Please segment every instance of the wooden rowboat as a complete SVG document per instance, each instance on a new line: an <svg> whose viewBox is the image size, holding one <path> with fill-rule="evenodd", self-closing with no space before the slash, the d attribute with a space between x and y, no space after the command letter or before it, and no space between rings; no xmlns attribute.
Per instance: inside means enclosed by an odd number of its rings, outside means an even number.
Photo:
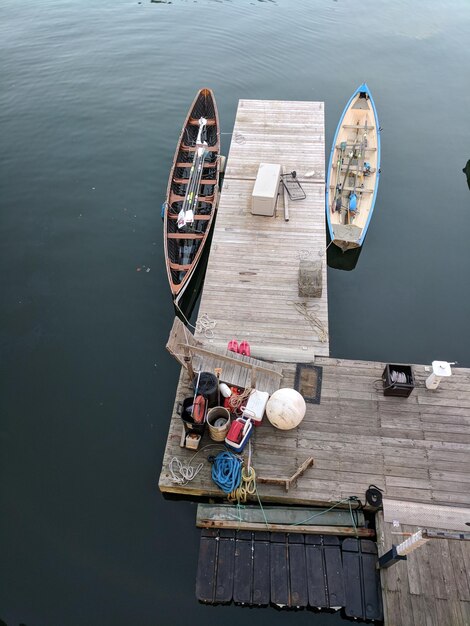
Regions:
<svg viewBox="0 0 470 626"><path fill-rule="evenodd" d="M326 188L326 212L331 241L344 251L361 246L366 235L373 212L376 199L380 172L380 129L375 105L369 89L364 82L354 93L345 108L336 131L330 156Z"/></svg>
<svg viewBox="0 0 470 626"><path fill-rule="evenodd" d="M218 112L213 94L210 89L201 89L197 95L190 108L180 135L169 178L166 200L163 206L164 230L164 247L168 278L175 305L179 301L194 275L212 226L217 205L219 172L219 153L220 145Z"/></svg>

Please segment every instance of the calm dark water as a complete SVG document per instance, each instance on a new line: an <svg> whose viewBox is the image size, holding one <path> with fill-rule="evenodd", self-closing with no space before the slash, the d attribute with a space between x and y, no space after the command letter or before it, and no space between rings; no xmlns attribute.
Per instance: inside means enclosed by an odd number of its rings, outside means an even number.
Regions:
<svg viewBox="0 0 470 626"><path fill-rule="evenodd" d="M215 90L224 132L231 132L238 98L325 100L327 151L343 106L356 86L366 80L373 91L383 129L383 161L378 203L363 251L354 272L329 271L331 351L334 356L407 362L447 359L469 366L470 195L462 169L470 156L468 79L470 10L468 2L347 0L209 1L159 3L117 0L39 0L30 4L3 0L0 9L1 222L2 282L1 290L0 617L10 626L79 626L234 623L259 624L338 624L339 616L203 607L193 599L199 536L194 527L195 504L164 502L156 488L179 368L163 350L173 316L163 263L160 206L179 129L195 91L206 84Z"/></svg>

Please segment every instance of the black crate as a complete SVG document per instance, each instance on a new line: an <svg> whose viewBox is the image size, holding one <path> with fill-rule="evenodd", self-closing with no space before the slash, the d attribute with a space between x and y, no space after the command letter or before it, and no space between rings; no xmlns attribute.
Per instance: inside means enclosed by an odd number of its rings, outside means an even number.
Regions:
<svg viewBox="0 0 470 626"><path fill-rule="evenodd" d="M408 397L413 390L415 385L413 372L411 366L407 365L387 364L383 372L382 377L384 392L384 396ZM398 374L402 377L406 378L406 382L402 381L398 382L394 373Z"/></svg>

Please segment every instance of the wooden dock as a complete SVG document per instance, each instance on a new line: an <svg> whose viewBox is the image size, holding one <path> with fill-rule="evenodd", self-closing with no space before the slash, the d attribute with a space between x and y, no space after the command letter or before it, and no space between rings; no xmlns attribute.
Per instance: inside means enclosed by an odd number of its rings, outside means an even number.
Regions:
<svg viewBox="0 0 470 626"><path fill-rule="evenodd" d="M409 555L407 559L381 571L385 621L386 626L468 626L470 622L470 542L455 540L433 539ZM418 530L418 526L396 525L384 521L383 514L379 513L377 517L377 526L379 554L387 552L393 544L400 543L405 537L399 537L398 533L413 533Z"/></svg>
<svg viewBox="0 0 470 626"><path fill-rule="evenodd" d="M325 220L324 209L324 111L322 102L292 102L241 100L239 104L216 221L200 307L200 312L216 322L212 344L224 348L232 338L250 342L253 356L275 361L305 362L312 361L316 355L329 355ZM251 195L260 163L279 163L289 172L294 170L306 194L306 200L289 201L289 222L284 219L283 194L279 196L276 217L251 215ZM298 273L300 260L323 260L323 288L321 297L312 299L308 311L319 323L321 332L294 307L298 301Z"/></svg>
<svg viewBox="0 0 470 626"><path fill-rule="evenodd" d="M323 103L310 102L266 102L240 100L199 311L215 324L212 334L203 328L193 336L175 325L170 334L168 349L183 365L210 372L222 368L221 381L272 391L280 387L295 387L307 400L306 418L292 431L278 431L265 419L251 437L251 462L258 477L288 479L311 456L314 462L288 491L280 485L257 483L258 496L263 503L326 507L336 504L350 510L365 505L365 492L371 484L381 489L385 498L397 504L436 505L455 508L454 522L465 523L470 505L470 369L454 368L452 377L444 380L435 392L424 387L431 368L414 364L415 387L409 398L384 396L382 374L386 363L337 359L329 357L324 204L324 150ZM418 550L415 557L381 572L385 624L389 626L470 625L470 565L468 543L433 541ZM158 486L163 493L198 498L226 498L212 480L209 458L224 448L204 434L198 453L181 447L182 422L177 410L184 399L193 395L192 376L182 367ZM251 195L259 163L281 163L286 171L295 170L307 196L305 200L289 203L289 221L285 221L282 194L274 217L251 216ZM323 260L323 290L321 298L302 301L298 296L298 276L300 260ZM236 363L225 350L229 339L248 340L255 360L242 357L244 364ZM394 524L378 516L379 555L396 542ZM192 481L176 482L170 468L175 461L201 468ZM400 527L410 533L418 526L416 520ZM355 615L367 615L363 606ZM438 528L441 512L434 516ZM302 315L299 303L307 306Z"/></svg>
<svg viewBox="0 0 470 626"><path fill-rule="evenodd" d="M321 392L319 405L307 403L307 413L299 427L291 431L278 431L265 420L253 436L253 465L259 476L290 477L309 455L314 457L315 465L300 478L296 487L288 491L271 485L259 485L258 490L262 500L287 504L321 505L354 496L364 501L364 493L371 483L383 489L385 496L400 500L470 506L470 369L455 369L452 377L441 384L437 391L429 391L423 385L428 373L422 365L413 366L417 386L408 399L383 396L382 374L385 364L317 357L314 365L321 368ZM173 456L189 461L194 453L180 448L181 420L175 412L171 420L168 440L159 484L162 491L194 496L219 497L223 495L211 480L210 467L207 463L196 479L183 486L173 484L167 465ZM281 387L294 387L297 365L284 363ZM192 394L187 377L183 370L175 403ZM206 433L202 445L212 443ZM203 459L208 455L203 452L198 455Z"/></svg>

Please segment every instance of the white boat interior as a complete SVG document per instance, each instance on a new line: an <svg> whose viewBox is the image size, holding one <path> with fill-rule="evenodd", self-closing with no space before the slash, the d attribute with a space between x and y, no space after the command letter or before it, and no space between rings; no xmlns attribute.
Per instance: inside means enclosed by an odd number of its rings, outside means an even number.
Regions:
<svg viewBox="0 0 470 626"><path fill-rule="evenodd" d="M334 243L344 250L360 246L362 234L373 206L377 177L378 147L376 121L373 107L368 94L360 91L354 98L344 116L337 135L329 180L328 201Z"/></svg>

